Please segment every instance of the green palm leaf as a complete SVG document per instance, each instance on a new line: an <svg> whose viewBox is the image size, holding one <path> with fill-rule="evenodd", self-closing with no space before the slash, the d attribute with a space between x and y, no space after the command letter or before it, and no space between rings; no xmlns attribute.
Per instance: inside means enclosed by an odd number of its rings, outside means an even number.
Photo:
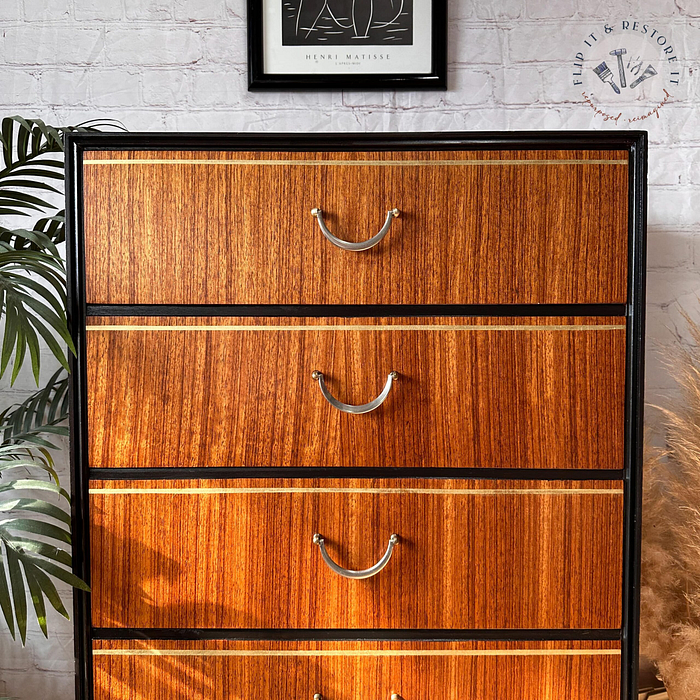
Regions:
<svg viewBox="0 0 700 700"><path fill-rule="evenodd" d="M55 195L62 193L58 186L63 179L63 138L66 133L76 131L97 131L106 126L124 128L116 121L91 121L72 127L57 128L46 124L41 120L11 116L0 121L0 216L38 217L33 226L13 229L0 226L0 317L5 317L5 330L0 349L0 378L4 375L14 355L11 373L11 385L15 381L28 353L37 386L40 372L40 338L44 341L62 366L69 368L64 345L71 352L75 352L67 327L65 311L66 305L65 270L56 245L65 240L65 212L56 201Z"/></svg>
<svg viewBox="0 0 700 700"><path fill-rule="evenodd" d="M44 388L36 392L22 403L11 406L0 414L0 445L4 446L8 445L25 444L48 433L63 435L68 435L68 429L64 424L68 417L69 401L69 383L67 373L61 368L50 377ZM55 449L54 445L45 440L43 446Z"/></svg>
<svg viewBox="0 0 700 700"><path fill-rule="evenodd" d="M94 120L72 127L55 127L45 124L41 119L25 119L19 116L5 117L0 124L0 143L2 158L2 168L0 168L0 214L12 212L16 215L28 215L32 211L53 210L57 208L51 201L22 191L28 189L39 190L56 194L62 192L46 180L63 180L63 137L65 133L76 131L80 132L99 131L105 127L116 128L124 128L119 122L112 120L103 121Z"/></svg>
<svg viewBox="0 0 700 700"><path fill-rule="evenodd" d="M57 446L49 438L53 435L67 435L68 389L66 349L76 352L67 328L65 268L57 246L65 240L65 214L59 199L63 177L63 136L70 131L97 131L106 126L124 128L117 122L88 122L74 127L56 128L38 120L14 116L0 120L0 216L20 216L33 219L33 224L16 229L0 225L0 316L6 322L0 345L0 378L10 369L13 384L28 356L38 385L40 368L40 339L46 344L62 366L42 389L25 401L0 413L0 612L11 633L25 642L29 609L27 594L41 630L47 635L46 601L63 616L68 617L53 580L59 580L73 587L90 590L71 570L70 497L60 485L51 453Z"/></svg>
<svg viewBox="0 0 700 700"><path fill-rule="evenodd" d="M56 240L61 232L65 235L62 227L64 221L63 212L59 212L62 216L48 217L38 220L33 229L7 229L0 226L0 243L4 244L1 248L6 249L10 245L19 250L25 249L48 252L56 258L61 259L56 244L66 239Z"/></svg>
<svg viewBox="0 0 700 700"><path fill-rule="evenodd" d="M11 378L11 384L16 380L28 348L35 381L39 384L40 361L39 336L44 340L62 366L68 369L68 360L59 339L68 347L71 352L75 352L72 340L68 331L65 310L66 300L64 271L62 263L49 253L30 250L17 250L9 247L7 243L0 243L0 314L5 316L5 329L0 350L0 378L4 374L14 353L15 357Z"/></svg>
<svg viewBox="0 0 700 700"><path fill-rule="evenodd" d="M88 586L70 571L71 563L70 552L45 540L52 540L64 545L70 545L70 534L62 527L54 524L51 520L65 521L70 519L69 513L59 505L35 498L31 499L19 499L20 504L31 504L31 509L40 510L45 519L41 520L12 516L0 520L0 607L13 639L17 629L23 644L26 640L28 609L25 582L29 591L31 603L42 631L47 634L45 597L56 611L67 618L68 614L50 577L57 579L82 590L89 590ZM26 533L37 535L40 539L26 537ZM31 490L32 486L28 484L27 489Z"/></svg>
<svg viewBox="0 0 700 700"><path fill-rule="evenodd" d="M56 447L45 439L46 434L67 434L65 423L68 413L68 376L61 368L51 376L46 385L23 402L9 407L0 414L0 476L7 477L0 481L0 611L12 636L25 643L30 610L34 614L42 632L48 637L47 608L46 602L66 619L68 614L53 581L58 579L71 586L85 590L90 588L71 571L70 496L59 484L50 451ZM49 478L45 479L24 476L27 470L44 472Z"/></svg>
<svg viewBox="0 0 700 700"><path fill-rule="evenodd" d="M44 449L37 457L32 443L22 449L26 451L27 458L14 460L12 454L24 440L21 436L31 433L40 434L42 418L54 424L61 415L64 390L60 386L62 380L55 376L54 384L18 406L4 412L1 427L6 437L0 449L0 475L30 466L50 473L51 480L28 478L0 481L0 611L14 639L18 632L20 640L25 644L28 616L27 590L31 605L41 630L48 636L45 600L63 617L69 617L52 580L56 579L83 590L89 590L88 586L71 571L72 561L69 549L71 541L70 527L70 497L60 486L48 454Z"/></svg>
<svg viewBox="0 0 700 700"><path fill-rule="evenodd" d="M41 120L28 120L16 116L4 118L0 124L0 143L2 155L2 169L0 169L0 213L11 212L21 215L28 215L32 210L41 212L56 209L49 199L26 194L25 189L43 189L49 192L61 192L45 181L62 179L63 153L62 130L47 125Z"/></svg>

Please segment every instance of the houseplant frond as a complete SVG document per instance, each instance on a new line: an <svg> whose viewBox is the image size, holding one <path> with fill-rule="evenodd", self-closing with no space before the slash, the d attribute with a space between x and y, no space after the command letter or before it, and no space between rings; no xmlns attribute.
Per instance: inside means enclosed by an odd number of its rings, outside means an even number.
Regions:
<svg viewBox="0 0 700 700"><path fill-rule="evenodd" d="M65 133L99 131L106 127L120 129L125 128L115 120L92 120L75 126L63 127L53 127L38 119L25 119L19 116L5 117L0 124L0 145L2 149L2 162L0 172L0 215L28 216L44 214L36 223L32 230L42 233L55 244L65 241L65 217L63 208L53 203L58 195L63 195L59 185L64 179L63 138ZM0 227L0 240L5 241L17 248L43 249L42 243L20 234L21 229L9 229Z"/></svg>
<svg viewBox="0 0 700 700"><path fill-rule="evenodd" d="M111 120L105 121L94 120L70 127L55 127L45 124L41 119L26 119L19 116L3 118L0 124L0 143L2 155L0 174L0 215L27 216L58 209L51 199L51 195L62 195L62 190L57 186L63 179L63 135L68 132L80 132L99 131L105 127L123 128L119 122ZM56 228L56 242L63 240L64 234L62 225ZM13 243L20 247L32 246L26 240L18 239Z"/></svg>
<svg viewBox="0 0 700 700"><path fill-rule="evenodd" d="M59 484L50 450L57 446L46 438L46 434L67 435L68 429L64 424L68 410L68 377L62 368L50 378L46 386L20 404L12 406L0 414L0 476L5 478L0 481L0 609L13 639L18 631L20 638L25 643L28 618L27 590L40 627L47 636L46 600L62 615L69 617L51 578L57 579L72 586L88 590L87 586L71 572L69 495ZM44 472L48 478L26 477L26 473Z"/></svg>
<svg viewBox="0 0 700 700"><path fill-rule="evenodd" d="M60 340L68 347L71 352L75 352L72 340L68 331L65 311L66 305L65 275L62 261L51 254L41 251L12 249L7 243L0 243L0 316L5 316L5 328L0 351L0 378L4 374L14 353L11 384L17 379L28 349L35 381L39 384L40 360L39 336L43 339L61 365L67 369L68 362Z"/></svg>
<svg viewBox="0 0 700 700"><path fill-rule="evenodd" d="M61 368L51 376L44 387L33 394L21 404L14 405L0 413L0 447L15 445L41 447L49 449L57 449L56 445L46 439L46 433L67 436L69 432L65 422L68 418L69 398L69 386L67 372Z"/></svg>
<svg viewBox="0 0 700 700"><path fill-rule="evenodd" d="M40 367L39 337L43 339L61 365L67 369L68 365L63 343L71 353L75 351L67 327L65 310L66 306L65 271L57 245L65 241L65 213L61 204L56 204L56 197L62 194L59 187L63 180L63 138L66 133L97 131L105 127L123 128L118 122L95 120L71 127L53 127L40 120L11 116L0 121L0 216L39 217L31 227L11 228L0 225L0 317L5 316L5 331L0 350L0 378L5 374L14 353L11 382L16 380L28 351L34 376L38 386Z"/></svg>
<svg viewBox="0 0 700 700"><path fill-rule="evenodd" d="M2 169L0 169L0 215L28 216L35 212L42 212L56 208L46 197L46 193L61 194L61 190L55 186L56 181L63 181L63 160L61 156L63 149L61 130L47 125L39 119L29 120L16 116L4 118L0 124L0 144L2 148Z"/></svg>
<svg viewBox="0 0 700 700"><path fill-rule="evenodd" d="M67 328L65 267L58 246L65 241L65 215L60 197L62 193L64 134L74 131L96 131L106 127L124 128L117 122L92 121L73 127L53 127L40 120L14 116L0 120L0 219L5 216L32 218L32 223L16 229L0 224L0 317L6 322L0 347L0 378L12 365L11 382L15 381L25 360L29 359L38 385L40 368L40 339L44 341L62 366L42 388L25 401L0 413L0 612L14 639L17 633L25 643L29 610L33 609L42 632L47 635L46 601L61 614L69 617L54 582L58 580L76 588L90 590L71 570L70 497L60 485L51 452L57 448L52 436L67 435L68 389L66 350L76 352Z"/></svg>
<svg viewBox="0 0 700 700"><path fill-rule="evenodd" d="M45 598L63 617L69 617L52 579L58 579L73 587L89 590L88 586L71 572L72 559L69 549L71 543L69 501L68 493L52 480L20 478L0 482L0 609L12 636L19 632L20 639L25 643L28 617L27 588L40 629L48 637ZM0 454L0 473L6 470L6 464Z"/></svg>

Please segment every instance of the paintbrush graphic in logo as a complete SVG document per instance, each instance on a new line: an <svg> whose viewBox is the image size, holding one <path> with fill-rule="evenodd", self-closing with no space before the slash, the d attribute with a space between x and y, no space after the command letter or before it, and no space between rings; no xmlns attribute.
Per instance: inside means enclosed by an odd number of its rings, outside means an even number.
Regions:
<svg viewBox="0 0 700 700"><path fill-rule="evenodd" d="M592 70L594 71L602 82L607 83L612 87L616 94L620 94L620 89L615 83L612 76L612 72L605 61L604 61Z"/></svg>

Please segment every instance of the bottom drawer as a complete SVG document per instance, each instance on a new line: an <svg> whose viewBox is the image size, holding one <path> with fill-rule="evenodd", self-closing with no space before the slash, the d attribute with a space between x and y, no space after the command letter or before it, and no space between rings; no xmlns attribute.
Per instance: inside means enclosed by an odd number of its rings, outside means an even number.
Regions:
<svg viewBox="0 0 700 700"><path fill-rule="evenodd" d="M393 694L404 700L598 700L619 700L621 664L620 642L373 642L95 641L93 662L96 700L312 700L317 693L325 700L391 700Z"/></svg>

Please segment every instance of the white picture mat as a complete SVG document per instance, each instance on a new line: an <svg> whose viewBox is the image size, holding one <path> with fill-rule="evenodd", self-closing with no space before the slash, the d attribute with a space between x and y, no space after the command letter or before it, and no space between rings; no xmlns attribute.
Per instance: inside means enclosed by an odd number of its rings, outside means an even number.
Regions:
<svg viewBox="0 0 700 700"><path fill-rule="evenodd" d="M340 46L282 46L282 0L263 0L263 43L264 73L269 74L379 74L384 73L399 74L430 74L432 70L432 0L414 0L413 15L413 45L379 46L360 45L356 47Z"/></svg>

